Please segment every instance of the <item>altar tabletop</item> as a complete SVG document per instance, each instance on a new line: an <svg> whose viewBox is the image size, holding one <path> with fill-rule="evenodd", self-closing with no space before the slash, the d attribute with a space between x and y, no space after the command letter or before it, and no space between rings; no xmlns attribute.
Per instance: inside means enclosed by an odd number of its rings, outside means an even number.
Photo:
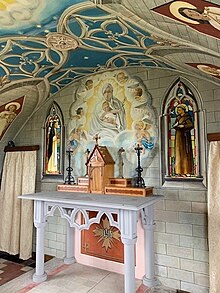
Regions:
<svg viewBox="0 0 220 293"><path fill-rule="evenodd" d="M130 210L137 211L143 208L153 204L159 200L162 196L158 195L154 195L145 197L111 195L88 193L78 193L50 191L48 192L41 192L19 196L19 198L26 199L31 199L37 201L44 201L56 203L63 203L75 205L79 206L79 205L84 207L87 206L90 208L93 207L99 207L112 208L126 210Z"/></svg>

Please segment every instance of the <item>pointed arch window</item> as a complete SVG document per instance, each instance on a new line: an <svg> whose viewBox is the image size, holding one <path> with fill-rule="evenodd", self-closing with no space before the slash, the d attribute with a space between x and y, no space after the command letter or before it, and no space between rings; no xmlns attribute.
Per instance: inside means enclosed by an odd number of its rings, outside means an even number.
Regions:
<svg viewBox="0 0 220 293"><path fill-rule="evenodd" d="M59 176L57 177L63 176L63 150L64 136L63 117L62 113L58 105L54 102L48 112L44 125L44 170L43 175L46 176Z"/></svg>
<svg viewBox="0 0 220 293"><path fill-rule="evenodd" d="M200 124L202 110L198 95L196 97L195 93L184 81L179 79L178 81L174 83L165 98L162 111L161 130L162 134L161 138L162 146L162 167L163 181L170 180L174 181L177 180L202 180L201 171L201 159L200 155L201 151L201 122Z"/></svg>

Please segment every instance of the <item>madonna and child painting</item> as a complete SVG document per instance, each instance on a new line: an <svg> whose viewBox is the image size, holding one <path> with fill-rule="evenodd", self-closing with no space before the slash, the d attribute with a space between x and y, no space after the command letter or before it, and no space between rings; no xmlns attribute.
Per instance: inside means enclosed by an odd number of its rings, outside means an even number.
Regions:
<svg viewBox="0 0 220 293"><path fill-rule="evenodd" d="M125 71L119 71L113 71L102 74L98 74L85 81L76 91L72 105L70 107L70 116L68 126L68 145L74 152L75 161L74 164L77 165L77 170L85 169L85 158L87 149L91 150L94 145L94 136L99 135L100 137L99 144L107 146L115 158L117 158L117 152L122 146L125 150L124 157L128 164L136 164L135 145L140 144L143 148L143 152L142 156L146 158L154 147L156 142L155 114L151 104L151 98L149 93L141 80L128 75Z"/></svg>

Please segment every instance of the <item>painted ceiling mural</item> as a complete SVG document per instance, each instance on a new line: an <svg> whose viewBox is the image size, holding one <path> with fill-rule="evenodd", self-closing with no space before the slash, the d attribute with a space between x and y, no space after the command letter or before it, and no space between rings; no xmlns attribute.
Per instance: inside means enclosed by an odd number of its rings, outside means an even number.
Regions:
<svg viewBox="0 0 220 293"><path fill-rule="evenodd" d="M148 29L139 26L132 21L103 5L96 5L90 1L70 0L59 1L53 0L35 0L31 1L25 0L1 0L0 5L0 58L0 77L8 82L20 79L37 78L47 79L50 84L50 94L54 94L69 83L83 76L107 69L131 66L141 66L174 69L179 69L175 65L151 53L160 48L168 47L181 49L187 46L153 33ZM189 2L175 1L154 9L157 12L181 21L188 19L182 16L178 19L179 10L182 6L187 7L187 11L194 6ZM210 32L216 36L218 31L218 27L212 28L210 23L203 24L208 30L203 30L203 25L196 25L192 20L186 23L192 25L202 32ZM204 9L206 2L198 0L198 9ZM213 8L217 9L216 5L211 5L209 10Z"/></svg>
<svg viewBox="0 0 220 293"><path fill-rule="evenodd" d="M156 116L151 104L152 102L151 96L141 80L128 75L124 70L118 70L95 75L88 79L77 89L74 100L70 108L70 117L68 125L68 139L67 146L74 151L73 160L74 172L79 176L84 175L85 169L86 155L85 150L92 150L95 142L94 138L97 134L100 138L100 145L108 146L111 153L116 161L119 159L118 152L121 147L125 150L123 156L126 163L132 168L127 168L125 177L135 175L127 173L133 171L132 166L137 163L137 156L134 148L138 144L143 147L142 156L142 160L146 160L151 152L154 148L156 143ZM118 171L116 169L116 176Z"/></svg>
<svg viewBox="0 0 220 293"><path fill-rule="evenodd" d="M105 9L101 9L90 2L86 2L78 6L77 1L62 13L64 9L74 2L67 0L58 5L58 1L52 0L47 1L37 0L32 1L22 0L8 1L2 2L0 13L6 15L1 19L2 27L0 31L0 35L9 34L9 36L0 38L1 57L0 68L0 76L4 77L10 80L22 79L34 77L48 79L51 87L50 92L52 95L69 83L78 78L102 70L114 67L141 66L169 68L173 68L172 66L154 58L147 56L147 51L149 48L161 45L161 39L159 44L157 37L136 26L135 24L120 18L111 11ZM18 30L18 34L16 38L13 34L14 30ZM51 15L48 19L46 11L50 11ZM94 52L99 52L95 56ZM22 34L26 35L25 39Z"/></svg>
<svg viewBox="0 0 220 293"><path fill-rule="evenodd" d="M154 0L140 0L135 4L130 0L107 0L93 0L89 1L79 0L0 0L0 93L10 91L17 84L32 82L44 82L46 90L44 99L43 96L37 105L38 108L46 100L51 98L63 88L76 80L109 70L124 69L130 67L158 68L191 75L219 84L218 71L220 67L219 57L220 51L219 15L220 7L217 0L211 2L202 0L169 1L161 0L157 7ZM8 102L0 99L0 106ZM11 101L10 94L7 101ZM212 70L207 70L209 66Z"/></svg>

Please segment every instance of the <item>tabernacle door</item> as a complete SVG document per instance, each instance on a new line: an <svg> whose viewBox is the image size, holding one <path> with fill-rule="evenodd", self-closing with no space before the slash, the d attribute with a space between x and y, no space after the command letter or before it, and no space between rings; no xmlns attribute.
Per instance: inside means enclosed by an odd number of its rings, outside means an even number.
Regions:
<svg viewBox="0 0 220 293"><path fill-rule="evenodd" d="M90 192L93 193L104 193L103 182L103 167L99 166L94 166L96 167L91 167L90 172Z"/></svg>

